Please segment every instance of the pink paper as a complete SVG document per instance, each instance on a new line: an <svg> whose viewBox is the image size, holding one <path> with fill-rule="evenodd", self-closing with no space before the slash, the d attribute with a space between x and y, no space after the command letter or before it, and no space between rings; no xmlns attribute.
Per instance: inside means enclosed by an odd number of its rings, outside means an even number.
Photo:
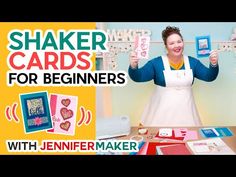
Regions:
<svg viewBox="0 0 236 177"><path fill-rule="evenodd" d="M150 41L150 37L148 36L136 36L134 44L135 50L135 51L137 54L137 58L142 59L148 59L149 57L149 53Z"/></svg>
<svg viewBox="0 0 236 177"><path fill-rule="evenodd" d="M50 97L50 106L53 123L53 129L48 130L47 132L52 133L70 135L74 135L75 133L76 122L77 106L78 105L76 96L65 95L57 94L51 94Z"/></svg>
<svg viewBox="0 0 236 177"><path fill-rule="evenodd" d="M197 131L193 131L195 130L191 131L187 131L187 133L185 137L184 136L184 141L190 140L194 140L198 139L198 135Z"/></svg>
<svg viewBox="0 0 236 177"><path fill-rule="evenodd" d="M188 130L187 128L178 128L174 129L175 138L176 137L185 137Z"/></svg>
<svg viewBox="0 0 236 177"><path fill-rule="evenodd" d="M137 154L138 155L146 155L149 143L150 142L145 142L145 143L141 148Z"/></svg>

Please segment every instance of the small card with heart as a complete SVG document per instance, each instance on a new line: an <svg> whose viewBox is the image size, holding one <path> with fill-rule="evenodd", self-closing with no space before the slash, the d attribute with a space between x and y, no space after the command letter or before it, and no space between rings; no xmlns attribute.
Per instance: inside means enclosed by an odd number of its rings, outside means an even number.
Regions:
<svg viewBox="0 0 236 177"><path fill-rule="evenodd" d="M67 95L57 94L50 94L50 106L53 124L53 128L47 131L47 132L52 133L70 135L74 135L75 133L76 121L76 117L78 102L78 97L76 96Z"/></svg>

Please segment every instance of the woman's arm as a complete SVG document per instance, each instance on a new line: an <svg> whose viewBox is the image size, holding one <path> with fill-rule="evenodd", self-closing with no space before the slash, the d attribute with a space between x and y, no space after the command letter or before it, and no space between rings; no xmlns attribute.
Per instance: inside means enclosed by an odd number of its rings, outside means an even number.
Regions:
<svg viewBox="0 0 236 177"><path fill-rule="evenodd" d="M218 54L216 50L215 50L210 53L209 60L210 61L209 68L208 68L204 65L198 60L197 61L195 71L195 77L201 80L211 82L209 81L213 81L217 78L219 71L218 58Z"/></svg>
<svg viewBox="0 0 236 177"><path fill-rule="evenodd" d="M133 51L130 55L130 65L128 71L128 73L130 77L133 81L139 82L143 82L152 80L154 77L154 69L153 65L151 61L148 61L143 67L139 68L138 69L138 64L139 60L134 52Z"/></svg>

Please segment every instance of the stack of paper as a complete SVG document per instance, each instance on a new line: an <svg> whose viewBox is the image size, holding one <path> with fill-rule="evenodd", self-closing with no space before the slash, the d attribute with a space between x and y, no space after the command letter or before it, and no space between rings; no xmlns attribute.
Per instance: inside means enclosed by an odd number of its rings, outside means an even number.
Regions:
<svg viewBox="0 0 236 177"><path fill-rule="evenodd" d="M186 144L175 144L173 145L157 146L156 145L157 154L160 155L191 155L191 153L185 145Z"/></svg>
<svg viewBox="0 0 236 177"><path fill-rule="evenodd" d="M235 154L235 152L220 138L213 138L211 139L207 139L203 140L193 141L187 142L187 146L191 149L194 154L203 155L218 155Z"/></svg>
<svg viewBox="0 0 236 177"><path fill-rule="evenodd" d="M139 152L135 155L168 155L173 154L178 155L176 154L181 155L190 154L190 153L187 149L187 148L184 143L165 142L164 142L145 142L139 150ZM177 146L180 145L182 146Z"/></svg>

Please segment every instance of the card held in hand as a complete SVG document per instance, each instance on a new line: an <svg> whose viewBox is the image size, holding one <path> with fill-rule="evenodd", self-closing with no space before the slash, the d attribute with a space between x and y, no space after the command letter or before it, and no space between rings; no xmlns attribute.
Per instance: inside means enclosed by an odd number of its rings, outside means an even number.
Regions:
<svg viewBox="0 0 236 177"><path fill-rule="evenodd" d="M197 56L198 58L205 57L209 57L211 50L211 42L210 35L206 36L197 36L195 40L196 40L196 46Z"/></svg>
<svg viewBox="0 0 236 177"><path fill-rule="evenodd" d="M25 133L29 133L34 132L46 130L52 128L52 121L48 99L48 93L46 92L38 92L34 93L22 94L20 95L21 109L24 122Z"/></svg>
<svg viewBox="0 0 236 177"><path fill-rule="evenodd" d="M137 58L142 59L148 59L149 57L150 40L150 37L148 36L136 36L134 41L134 45L135 51L137 54Z"/></svg>

